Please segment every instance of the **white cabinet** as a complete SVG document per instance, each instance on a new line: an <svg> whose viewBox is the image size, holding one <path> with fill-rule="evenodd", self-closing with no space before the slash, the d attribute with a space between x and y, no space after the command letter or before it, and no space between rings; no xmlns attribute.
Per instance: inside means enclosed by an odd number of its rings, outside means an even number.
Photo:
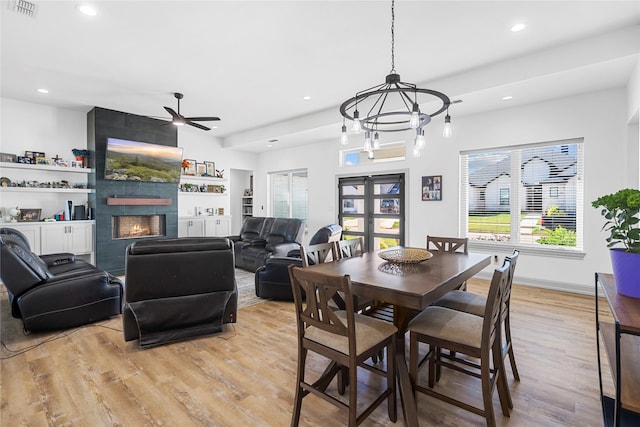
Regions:
<svg viewBox="0 0 640 427"><path fill-rule="evenodd" d="M196 217L192 218L178 218L178 237L201 237L205 236L205 221L203 217Z"/></svg>
<svg viewBox="0 0 640 427"><path fill-rule="evenodd" d="M230 235L231 225L231 216L210 216L206 218L205 232L205 236L210 237L226 237Z"/></svg>
<svg viewBox="0 0 640 427"><path fill-rule="evenodd" d="M77 221L61 221L61 222L46 224L41 227L41 252L44 254L53 253L68 252L76 254L87 254L93 252L93 224L89 222Z"/></svg>
<svg viewBox="0 0 640 427"><path fill-rule="evenodd" d="M178 220L178 237L226 237L230 235L231 223L231 216L196 216L194 217L180 217Z"/></svg>
<svg viewBox="0 0 640 427"><path fill-rule="evenodd" d="M23 233L28 238L32 251L38 255L65 252L81 255L90 263L94 263L94 234L93 229L94 225L94 221L71 221L49 222L25 223L4 223L3 226L9 228L13 228Z"/></svg>

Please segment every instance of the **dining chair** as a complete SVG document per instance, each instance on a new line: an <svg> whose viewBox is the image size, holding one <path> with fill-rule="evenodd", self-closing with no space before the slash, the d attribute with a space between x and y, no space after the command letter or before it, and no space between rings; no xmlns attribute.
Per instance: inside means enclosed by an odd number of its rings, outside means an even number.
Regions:
<svg viewBox="0 0 640 427"><path fill-rule="evenodd" d="M483 316L479 316L439 306L429 306L409 323L410 341L409 371L414 390L425 394L485 417L487 426L495 426L495 419L492 402L493 392L497 387L503 416L510 416L510 397L505 378L503 359L501 355L501 343L500 324L501 308L509 280L510 262L506 259L503 266L495 270L492 278ZM434 390L436 368L443 366L481 379L483 407L479 408L452 396ZM418 352L420 343L429 344L428 362L428 387L421 386L418 376ZM479 359L479 373L475 365L469 366L469 358ZM440 349L447 349L452 353L448 355L440 353Z"/></svg>
<svg viewBox="0 0 640 427"><path fill-rule="evenodd" d="M508 284L503 299L501 310L501 322L504 334L504 341L502 349L502 356L504 360L508 355L512 371L515 381L520 381L520 379L515 360L511 336L510 321L510 299L514 274L519 256L519 252L516 248L510 256L504 258L510 262L510 267ZM468 313L478 316L483 316L487 300L486 296L464 291L454 290L449 292L439 299L433 305L444 307Z"/></svg>
<svg viewBox="0 0 640 427"><path fill-rule="evenodd" d="M426 244L426 249L431 251L454 252L468 253L468 238L437 237L435 236L427 235ZM466 280L456 289L466 290Z"/></svg>
<svg viewBox="0 0 640 427"><path fill-rule="evenodd" d="M295 399L291 426L297 426L300 418L303 398L311 393L338 407L348 411L348 426L360 425L386 398L389 418L393 422L397 421L395 350L397 328L392 324L356 313L352 300L350 275L334 276L291 265L289 271L294 299L297 326L298 358ZM386 377L386 386L376 399L359 414L357 409L358 389L357 373L359 367L380 375ZM332 360L320 379L312 382L307 380L305 373L307 355L311 351ZM342 372L341 367L347 367L350 387L347 404L328 392L327 388L332 379L329 373L338 374L338 378ZM378 367L363 363L371 356L386 348L388 362L385 371ZM346 296L346 310L333 310L328 303L339 291Z"/></svg>
<svg viewBox="0 0 640 427"><path fill-rule="evenodd" d="M361 255L364 251L364 240L362 236L357 237L352 239L344 240L339 240L334 242L336 246L336 250L339 259L347 258Z"/></svg>
<svg viewBox="0 0 640 427"><path fill-rule="evenodd" d="M338 259L335 247L332 241L327 243L321 243L312 245L302 246L300 250L302 261L302 266L307 267L310 265L318 264L331 261Z"/></svg>

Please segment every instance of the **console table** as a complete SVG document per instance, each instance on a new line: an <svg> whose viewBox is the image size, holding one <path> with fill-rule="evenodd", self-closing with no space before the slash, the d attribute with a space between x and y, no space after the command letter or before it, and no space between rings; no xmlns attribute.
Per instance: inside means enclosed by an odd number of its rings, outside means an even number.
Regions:
<svg viewBox="0 0 640 427"><path fill-rule="evenodd" d="M595 278L596 338L600 394L605 426L640 426L640 299L624 296L617 293L614 277L610 274L596 273ZM605 396L603 391L600 343L600 336L610 365L615 391L615 397ZM600 320L598 290L600 285L603 292L614 322Z"/></svg>

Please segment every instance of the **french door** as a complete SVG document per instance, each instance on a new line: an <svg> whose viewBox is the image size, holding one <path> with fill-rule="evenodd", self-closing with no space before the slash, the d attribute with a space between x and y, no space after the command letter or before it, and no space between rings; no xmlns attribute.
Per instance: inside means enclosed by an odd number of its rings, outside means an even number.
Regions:
<svg viewBox="0 0 640 427"><path fill-rule="evenodd" d="M405 223L404 214L405 208L404 185L404 174L385 175L339 178L339 222L343 229L343 238L347 239L364 236L365 251L372 251L405 244Z"/></svg>

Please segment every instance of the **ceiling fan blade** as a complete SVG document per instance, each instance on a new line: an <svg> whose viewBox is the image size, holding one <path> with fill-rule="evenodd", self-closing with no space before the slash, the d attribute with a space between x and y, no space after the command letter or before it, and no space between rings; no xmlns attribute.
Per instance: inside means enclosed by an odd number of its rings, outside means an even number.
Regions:
<svg viewBox="0 0 640 427"><path fill-rule="evenodd" d="M221 119L218 117L185 117L185 120L196 121L218 121Z"/></svg>
<svg viewBox="0 0 640 427"><path fill-rule="evenodd" d="M181 116L172 109L173 108L167 107L165 105L164 109L172 116L173 120L181 118Z"/></svg>
<svg viewBox="0 0 640 427"><path fill-rule="evenodd" d="M212 130L211 129L205 126L201 125L197 123L192 122L189 120L185 120L186 125L187 124L206 131Z"/></svg>

